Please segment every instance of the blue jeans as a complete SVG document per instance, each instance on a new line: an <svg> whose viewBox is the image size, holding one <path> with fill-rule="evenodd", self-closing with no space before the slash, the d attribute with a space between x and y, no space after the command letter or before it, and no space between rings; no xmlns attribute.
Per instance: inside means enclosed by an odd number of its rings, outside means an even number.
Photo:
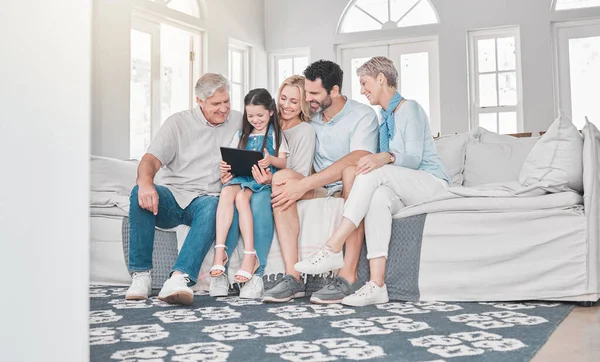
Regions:
<svg viewBox="0 0 600 362"><path fill-rule="evenodd" d="M130 235L129 258L129 270L133 272L152 270L152 258L154 243L155 227L167 229L183 224L190 226L190 230L184 242L172 271L178 271L189 275L190 287L196 283L201 265L215 238L216 230L216 211L218 203L218 196L201 196L196 198L184 210L178 205L172 193L166 187L155 185L159 198L158 214L156 216L151 212L141 208L138 202L138 185L133 188L130 198Z"/></svg>
<svg viewBox="0 0 600 362"><path fill-rule="evenodd" d="M254 244L256 252L260 262L260 266L254 275L263 276L274 233L274 222L271 204L271 188L269 187L252 194L250 202L252 212L254 228ZM237 246L240 234L237 208L234 207L234 217L226 240L227 252L229 258Z"/></svg>

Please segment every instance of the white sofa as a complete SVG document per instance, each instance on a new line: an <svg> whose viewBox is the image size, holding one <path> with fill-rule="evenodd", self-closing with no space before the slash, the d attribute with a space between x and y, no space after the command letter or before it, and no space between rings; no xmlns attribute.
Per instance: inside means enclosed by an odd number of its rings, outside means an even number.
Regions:
<svg viewBox="0 0 600 362"><path fill-rule="evenodd" d="M600 215L600 133L591 124L584 131L584 138L571 142L563 137L563 128L555 127L558 132L548 132L541 143L539 137L521 138L499 135L480 129L463 134L442 137L436 140L439 154L454 183L447 193L427 202L402 209L394 218L399 223L416 215L426 215L417 256L416 299L423 300L487 301L492 300L554 300L595 301L600 298L600 231L598 223ZM127 214L129 191L135 183L136 163L92 156L92 218L91 279L93 283L126 285L130 281L123 258L120 233L120 219ZM329 236L341 219L343 200L329 198L299 202L299 213L301 218L300 257L305 256L320 246ZM554 156L567 152L577 152L581 168L567 166L568 170L545 172L542 164L556 165ZM266 276L274 276L284 271L279 244L275 235L265 271ZM212 260L212 250L203 263L196 289L207 289L209 280L208 273ZM571 191L573 182L560 185L556 178L548 176L556 175L581 181L582 190ZM231 268L235 271L241 260L241 248L237 249L231 260ZM187 227L180 227L175 230L180 245L187 234ZM547 175L534 182L526 179L527 175ZM415 260L393 260L397 264L408 264ZM398 243L393 239L391 248ZM519 175L526 178L519 182ZM547 152L555 145L555 151ZM388 285L396 282L388 279Z"/></svg>

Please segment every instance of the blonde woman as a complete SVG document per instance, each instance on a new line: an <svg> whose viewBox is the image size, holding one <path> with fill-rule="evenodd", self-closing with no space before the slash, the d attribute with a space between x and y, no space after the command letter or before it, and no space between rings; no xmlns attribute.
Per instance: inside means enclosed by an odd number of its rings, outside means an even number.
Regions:
<svg viewBox="0 0 600 362"><path fill-rule="evenodd" d="M385 271L392 226L392 216L403 207L423 201L446 189L449 184L449 178L438 155L431 132L427 115L421 106L415 100L406 100L398 93L397 86L398 72L391 60L384 57L375 57L363 64L357 71L360 80L361 92L369 100L370 104L381 106L382 121L379 128L379 152L362 157L357 164L355 172L357 176L345 204L342 222L323 248L315 252L307 259L295 265L295 269L301 273L318 274L337 269L343 266L342 248L345 241L364 218L371 280L353 294L347 296L341 301L344 305L361 306L388 302L388 295L385 283Z"/></svg>
<svg viewBox="0 0 600 362"><path fill-rule="evenodd" d="M312 168L316 138L314 129L309 124L311 118L311 114L309 105L305 98L305 79L303 76L295 75L284 80L279 88L277 104L281 129L289 145L290 155L288 159L287 167L296 171L304 176L308 176Z"/></svg>

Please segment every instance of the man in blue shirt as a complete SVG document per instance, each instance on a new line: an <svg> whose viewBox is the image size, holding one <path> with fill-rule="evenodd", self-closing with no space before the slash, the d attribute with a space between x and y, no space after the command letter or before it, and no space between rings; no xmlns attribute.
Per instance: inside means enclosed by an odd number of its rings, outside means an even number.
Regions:
<svg viewBox="0 0 600 362"><path fill-rule="evenodd" d="M298 238L300 228L296 200L330 196L347 197L354 178L354 170L348 166L355 166L361 157L378 151L378 117L372 108L343 96L341 92L342 87L343 73L339 65L330 61L321 60L310 64L304 72L305 78L306 98L315 114L311 122L317 136L314 160L315 173L307 177L291 170L283 170L274 175L273 184L273 203L275 223L287 274L271 289L265 292L263 300L267 302L284 302L296 297L302 297L305 293L305 287L293 265L298 262ZM362 225L347 238L344 265L331 283L312 295L311 302L320 303L337 303L357 289L356 285L358 262L364 237L364 230Z"/></svg>

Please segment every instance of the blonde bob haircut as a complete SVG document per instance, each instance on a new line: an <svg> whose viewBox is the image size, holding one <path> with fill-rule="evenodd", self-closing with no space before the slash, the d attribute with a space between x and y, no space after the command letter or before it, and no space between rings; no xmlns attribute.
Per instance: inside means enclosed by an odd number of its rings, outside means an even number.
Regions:
<svg viewBox="0 0 600 362"><path fill-rule="evenodd" d="M359 67L356 72L359 77L365 75L375 78L381 73L386 78L388 86L397 88L398 72L392 61L386 57L379 56L372 58Z"/></svg>

